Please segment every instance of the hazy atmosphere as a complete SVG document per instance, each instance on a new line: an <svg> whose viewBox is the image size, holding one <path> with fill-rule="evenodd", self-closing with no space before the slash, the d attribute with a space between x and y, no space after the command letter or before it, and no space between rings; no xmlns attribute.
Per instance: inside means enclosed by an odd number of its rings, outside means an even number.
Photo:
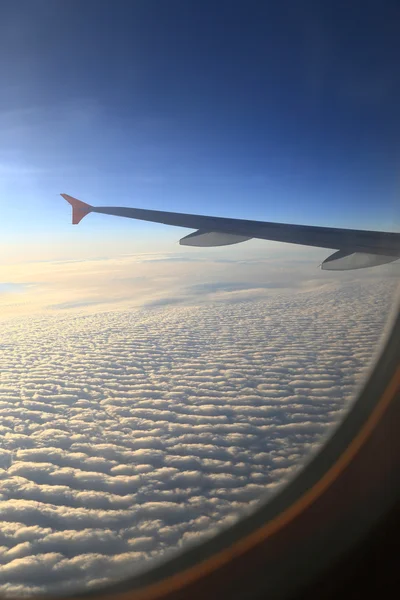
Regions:
<svg viewBox="0 0 400 600"><path fill-rule="evenodd" d="M78 226L71 226L71 207L58 195L65 192L93 205L124 206L275 222L399 232L399 14L396 2L288 2L228 2L61 0L2 1L0 12L0 229L0 594L14 596L90 589L138 572L222 529L275 494L320 447L346 414L381 349L398 296L400 262L348 273L323 271L318 267L334 250L255 240L222 248L184 248L177 243L190 230L90 213Z"/></svg>

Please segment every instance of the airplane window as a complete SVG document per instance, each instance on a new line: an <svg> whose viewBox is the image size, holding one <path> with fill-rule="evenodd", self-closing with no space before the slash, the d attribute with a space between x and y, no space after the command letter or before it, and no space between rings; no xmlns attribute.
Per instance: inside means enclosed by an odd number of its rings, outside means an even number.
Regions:
<svg viewBox="0 0 400 600"><path fill-rule="evenodd" d="M153 568L166 575L169 563L199 547L218 538L277 499L335 435L350 414L390 336L398 310L400 260L398 153L399 134L398 9L395 3L341 4L238 2L131 2L21 0L4 4L0 28L0 72L3 83L0 104L0 206L2 210L0 280L0 595L12 597L97 591L131 577L146 578Z"/></svg>

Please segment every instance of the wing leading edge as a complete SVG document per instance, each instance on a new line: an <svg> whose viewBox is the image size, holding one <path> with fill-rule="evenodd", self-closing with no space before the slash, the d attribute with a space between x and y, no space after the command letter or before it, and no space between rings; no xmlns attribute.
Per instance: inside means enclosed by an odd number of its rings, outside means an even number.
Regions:
<svg viewBox="0 0 400 600"><path fill-rule="evenodd" d="M96 207L89 205L66 194L60 195L72 205L72 222L77 225L89 212L130 218L198 230L179 240L182 245L205 247L228 245L242 242L253 238L333 249L337 251L323 262L321 268L328 270L347 270L375 266L397 260L400 256L400 233L382 232L275 223L179 213L123 207Z"/></svg>

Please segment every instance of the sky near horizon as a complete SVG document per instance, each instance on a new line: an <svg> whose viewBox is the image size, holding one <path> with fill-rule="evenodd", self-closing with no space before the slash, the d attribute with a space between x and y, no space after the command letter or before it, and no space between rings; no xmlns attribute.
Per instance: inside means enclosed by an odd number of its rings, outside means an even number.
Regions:
<svg viewBox="0 0 400 600"><path fill-rule="evenodd" d="M167 3L140 0L133 2L19 0L2 4L0 30L0 72L2 83L0 103L0 201L2 220L1 253L12 261L13 253L64 258L77 246L85 257L107 247L107 253L119 254L122 237L132 249L153 247L165 250L179 239L180 230L93 215L80 225L79 234L70 227L70 209L58 195L63 191L93 204L130 206L275 221L377 229L398 230L400 77L397 62L400 44L397 28L399 10L396 2L315 3L217 2L188 3L176 0Z"/></svg>

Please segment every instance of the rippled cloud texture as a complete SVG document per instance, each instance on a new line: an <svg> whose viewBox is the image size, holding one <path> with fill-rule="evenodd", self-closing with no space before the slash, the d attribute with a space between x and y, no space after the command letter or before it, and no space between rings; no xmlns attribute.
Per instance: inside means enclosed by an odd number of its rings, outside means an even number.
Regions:
<svg viewBox="0 0 400 600"><path fill-rule="evenodd" d="M1 481L0 594L25 594L90 588L136 572L169 553L212 533L273 492L317 445L322 436L342 417L356 384L376 351L395 289L394 279L316 279L301 283L298 273L271 272L268 279L252 276L253 265L236 266L228 277L228 264L213 262L200 278L197 269L154 257L142 261L131 274L113 263L113 280L107 279L108 293L102 285L105 263L87 265L69 264L34 265L0 288L4 309L0 340L0 475ZM185 272L184 286L165 291L172 263L181 280ZM35 309L28 318L19 310L27 304ZM139 300L131 296L134 284Z"/></svg>

